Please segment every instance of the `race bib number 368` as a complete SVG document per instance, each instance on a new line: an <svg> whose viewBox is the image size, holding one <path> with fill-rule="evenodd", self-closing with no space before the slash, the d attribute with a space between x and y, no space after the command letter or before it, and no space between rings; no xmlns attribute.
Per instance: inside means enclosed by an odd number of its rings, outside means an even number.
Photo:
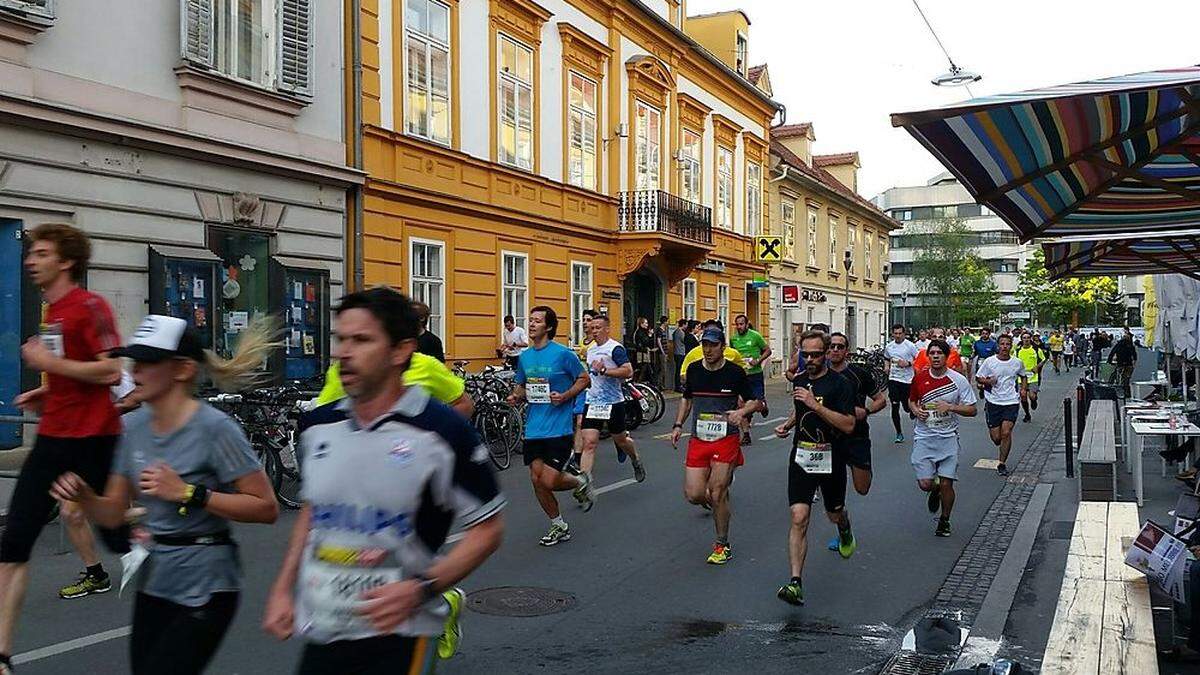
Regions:
<svg viewBox="0 0 1200 675"><path fill-rule="evenodd" d="M808 474L832 474L832 449L829 443L799 442L795 451L795 463Z"/></svg>

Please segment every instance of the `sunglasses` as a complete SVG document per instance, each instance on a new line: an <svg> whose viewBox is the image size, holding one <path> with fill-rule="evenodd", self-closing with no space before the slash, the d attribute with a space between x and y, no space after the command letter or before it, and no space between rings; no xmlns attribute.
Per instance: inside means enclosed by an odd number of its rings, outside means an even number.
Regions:
<svg viewBox="0 0 1200 675"><path fill-rule="evenodd" d="M827 352L821 351L801 351L800 353L804 358L809 359L813 359L824 358Z"/></svg>
<svg viewBox="0 0 1200 675"><path fill-rule="evenodd" d="M831 350L845 350L849 347L844 344L832 343L829 348Z"/></svg>

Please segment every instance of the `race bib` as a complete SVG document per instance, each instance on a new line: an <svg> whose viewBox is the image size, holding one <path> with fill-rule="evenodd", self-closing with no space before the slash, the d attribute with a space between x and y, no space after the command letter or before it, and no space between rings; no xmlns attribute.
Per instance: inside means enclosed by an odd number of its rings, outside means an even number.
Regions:
<svg viewBox="0 0 1200 675"><path fill-rule="evenodd" d="M61 324L44 324L39 336L41 341L46 348L60 358L65 357L65 349L62 331Z"/></svg>
<svg viewBox="0 0 1200 675"><path fill-rule="evenodd" d="M802 442L797 443L794 462L807 473L814 474L832 474L832 449L830 444L826 443Z"/></svg>
<svg viewBox="0 0 1200 675"><path fill-rule="evenodd" d="M546 404L551 403L550 394L550 385L547 379L543 378L530 378L526 384L526 396L529 403L542 404Z"/></svg>
<svg viewBox="0 0 1200 675"><path fill-rule="evenodd" d="M699 440L709 442L720 440L727 435L727 421L724 415L720 413L702 413L697 416L696 425L696 436Z"/></svg>
<svg viewBox="0 0 1200 675"><path fill-rule="evenodd" d="M344 634L362 631L375 632L366 618L358 612L365 592L402 579L402 570L395 564L394 553L384 549L364 549L319 545L314 550L312 558L304 565L301 583L301 596L309 618L308 623L301 628L301 632L317 632L325 634Z"/></svg>
<svg viewBox="0 0 1200 675"><path fill-rule="evenodd" d="M610 404L588 404L586 417L590 419L607 420L611 419L612 405Z"/></svg>
<svg viewBox="0 0 1200 675"><path fill-rule="evenodd" d="M930 427L945 427L950 425L952 421L952 417L953 413L949 412L938 412L936 409L936 403L925 403L924 408L928 413L928 417L925 424Z"/></svg>

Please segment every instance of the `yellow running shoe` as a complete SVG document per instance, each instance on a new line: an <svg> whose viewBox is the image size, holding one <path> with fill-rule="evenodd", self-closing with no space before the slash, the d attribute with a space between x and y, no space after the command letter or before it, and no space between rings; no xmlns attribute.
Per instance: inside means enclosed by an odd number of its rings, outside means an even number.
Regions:
<svg viewBox="0 0 1200 675"><path fill-rule="evenodd" d="M727 544L715 543L713 551L707 559L707 564L722 565L728 562L732 557L732 548Z"/></svg>
<svg viewBox="0 0 1200 675"><path fill-rule="evenodd" d="M445 622L443 634L437 639L437 649L438 657L443 660L451 658L457 653L463 634L460 618L465 600L465 593L460 589L455 587L443 592L442 596L449 606L450 611Z"/></svg>

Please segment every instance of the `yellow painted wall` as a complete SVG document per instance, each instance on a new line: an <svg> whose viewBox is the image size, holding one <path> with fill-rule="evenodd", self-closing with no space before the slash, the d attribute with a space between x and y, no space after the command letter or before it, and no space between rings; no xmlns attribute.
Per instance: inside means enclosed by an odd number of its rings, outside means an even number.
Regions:
<svg viewBox="0 0 1200 675"><path fill-rule="evenodd" d="M746 37L749 33L749 22L741 11L734 10L711 15L685 18L684 32L731 68L735 68L736 35L739 31Z"/></svg>

